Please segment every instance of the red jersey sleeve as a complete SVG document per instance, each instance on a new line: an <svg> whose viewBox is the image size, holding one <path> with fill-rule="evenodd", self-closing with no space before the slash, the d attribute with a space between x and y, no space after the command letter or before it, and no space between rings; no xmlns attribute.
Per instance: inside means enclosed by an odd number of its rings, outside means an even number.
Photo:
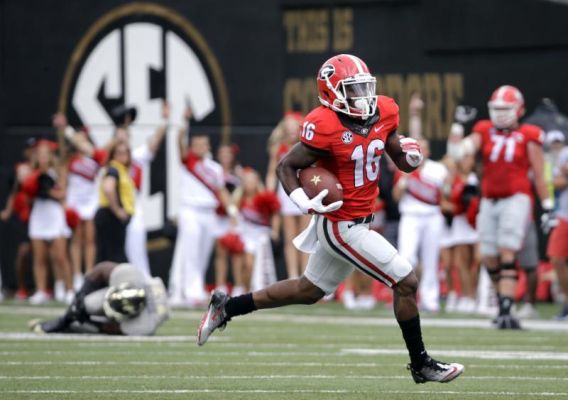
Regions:
<svg viewBox="0 0 568 400"><path fill-rule="evenodd" d="M492 124L490 120L481 120L477 122L476 122L472 129L472 133L476 133L480 135L482 144L487 140L487 137L489 133L489 129L491 128Z"/></svg>
<svg viewBox="0 0 568 400"><path fill-rule="evenodd" d="M380 118L378 123L389 123L388 130L387 134L393 133L397 130L400 123L400 119L399 108L395 101L391 98L386 96L378 96L377 104L378 104Z"/></svg>
<svg viewBox="0 0 568 400"><path fill-rule="evenodd" d="M544 141L544 134L543 130L539 127L535 125L525 124L525 132L527 139L528 142L533 142L541 146L543 145Z"/></svg>
<svg viewBox="0 0 568 400"><path fill-rule="evenodd" d="M329 152L331 149L332 142L331 138L333 131L330 127L329 118L325 118L327 113L334 112L323 107L318 107L305 117L302 127L302 132L300 138L301 142L308 146L322 151Z"/></svg>

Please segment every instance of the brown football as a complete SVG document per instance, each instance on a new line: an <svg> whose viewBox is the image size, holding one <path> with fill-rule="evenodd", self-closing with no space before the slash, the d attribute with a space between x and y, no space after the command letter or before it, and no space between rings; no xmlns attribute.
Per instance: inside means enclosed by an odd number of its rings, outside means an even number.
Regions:
<svg viewBox="0 0 568 400"><path fill-rule="evenodd" d="M310 167L300 170L299 177L300 183L309 198L313 198L323 190L328 188L328 193L322 202L325 206L337 201L343 200L343 189L336 176L324 168L318 167Z"/></svg>

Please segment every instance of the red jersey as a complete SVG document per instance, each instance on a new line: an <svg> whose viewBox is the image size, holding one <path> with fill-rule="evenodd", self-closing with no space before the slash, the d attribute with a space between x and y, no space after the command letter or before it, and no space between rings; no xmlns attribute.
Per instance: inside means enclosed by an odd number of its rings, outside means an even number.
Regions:
<svg viewBox="0 0 568 400"><path fill-rule="evenodd" d="M78 175L87 180L92 181L96 179L99 169L105 162L108 155L106 150L102 149L96 149L93 154L92 158L81 154L77 154L71 157L68 165L69 173Z"/></svg>
<svg viewBox="0 0 568 400"><path fill-rule="evenodd" d="M450 196L450 200L454 206L454 210L453 215L460 215L466 212L465 207L462 199L463 193L466 183L464 179L460 175L456 175L452 183Z"/></svg>
<svg viewBox="0 0 568 400"><path fill-rule="evenodd" d="M241 216L248 222L254 224L264 226L270 226L271 222L270 216L262 213L257 207L253 198L248 199L242 198L241 202L239 207Z"/></svg>
<svg viewBox="0 0 568 400"><path fill-rule="evenodd" d="M481 135L481 150L483 162L483 171L481 187L483 197L490 198L500 198L509 197L517 193L531 194L531 183L529 177L530 163L528 153L528 143L533 142L541 146L543 142L543 132L539 127L528 124L523 124L511 131L497 130L489 120L481 120L474 125L473 131Z"/></svg>
<svg viewBox="0 0 568 400"><path fill-rule="evenodd" d="M368 130L367 136L351 131L342 124L336 112L324 106L320 106L307 115L303 124L301 140L307 146L330 153L328 157L322 157L317 164L333 173L338 179L343 188L343 205L339 210L325 215L332 221L350 220L371 214L378 194L379 162L384 150L387 137L397 129L399 122L399 109L393 99L385 96L378 96L377 106L379 118Z"/></svg>
<svg viewBox="0 0 568 400"><path fill-rule="evenodd" d="M143 170L141 165L135 162L133 162L130 167L129 172L129 174L133 181L136 191L140 192L142 185L142 178Z"/></svg>

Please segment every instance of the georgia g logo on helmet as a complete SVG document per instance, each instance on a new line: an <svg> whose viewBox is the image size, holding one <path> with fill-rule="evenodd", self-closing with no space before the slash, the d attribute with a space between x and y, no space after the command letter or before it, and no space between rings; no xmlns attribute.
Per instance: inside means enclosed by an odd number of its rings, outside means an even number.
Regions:
<svg viewBox="0 0 568 400"><path fill-rule="evenodd" d="M377 102L376 87L376 78L370 74L368 67L361 59L355 56L347 54L341 54L328 59L319 70L317 79L318 95L321 104L337 112L343 113L351 117L365 120L374 115L376 111Z"/></svg>
<svg viewBox="0 0 568 400"><path fill-rule="evenodd" d="M335 68L332 64L329 64L322 66L321 70L320 68L318 79L323 80L329 79L335 72Z"/></svg>

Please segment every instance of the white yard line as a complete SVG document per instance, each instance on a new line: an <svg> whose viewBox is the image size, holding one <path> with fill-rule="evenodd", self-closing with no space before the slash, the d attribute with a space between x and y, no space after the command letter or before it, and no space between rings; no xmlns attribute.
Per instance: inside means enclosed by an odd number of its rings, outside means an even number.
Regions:
<svg viewBox="0 0 568 400"><path fill-rule="evenodd" d="M251 321L278 322L284 322L309 325L323 325L362 326L377 326L398 327L395 318L352 317L345 316L329 317L317 315L297 315L277 314L266 312L259 312L246 317L246 319ZM461 328L495 329L489 319L469 318L458 319L421 317L421 322L423 327L450 328L462 329ZM561 321L551 321L538 320L534 321L522 321L523 328L530 331L568 332L568 323ZM36 308L17 306L1 306L0 313L4 314L21 315L56 315L61 312L61 309L44 308ZM190 310L189 312L178 312L173 314L176 316L199 319L203 313Z"/></svg>
<svg viewBox="0 0 568 400"><path fill-rule="evenodd" d="M376 392L349 390L273 390L252 389L250 390L198 389L179 389L175 390L161 389L144 389L142 390L87 390L83 391L73 390L20 390L4 391L1 393L12 394L188 394L211 393L217 393L266 394L300 394L304 393L325 394L376 394ZM468 396L519 396L523 397L527 396L568 397L568 392L523 392L501 391L478 391L466 392L443 390L379 390L380 394L438 394Z"/></svg>
<svg viewBox="0 0 568 400"><path fill-rule="evenodd" d="M19 341L23 340L30 341L70 341L75 342L79 341L96 342L155 342L159 343L168 342L188 342L195 343L197 336L129 336L107 335L75 334L57 334L41 335L33 333L15 332L0 332L0 340L13 341ZM215 336L208 339L211 341L218 341L218 342L230 340L229 336Z"/></svg>
<svg viewBox="0 0 568 400"><path fill-rule="evenodd" d="M339 316L335 317L330 317L303 315L293 315L271 314L261 312L257 314L253 314L250 318L260 321L275 322L288 322L314 325L326 324L348 326L399 326L394 318L352 317ZM426 327L455 328L475 328L496 330L490 320L473 318L465 319L455 319L435 318L421 317L421 326ZM561 321L523 321L522 325L524 329L536 331L549 331L568 332L568 324Z"/></svg>
<svg viewBox="0 0 568 400"><path fill-rule="evenodd" d="M1 361L0 368L4 365L8 366L15 365L36 365L40 366L47 365L99 365L103 366L120 365L160 366L169 365L194 366L243 366L242 361L183 361L179 362L173 361L135 361L131 362L99 361L63 361L59 362L55 361ZM394 367L404 367L404 363L368 362L364 363L358 362L343 362L339 363L333 362L263 362L247 361L246 366L253 366L286 367L319 367L323 368L327 367L332 368L340 367L351 368L371 368ZM568 364L554 365L549 364L543 365L525 364L527 365L509 364L471 364L467 363L467 369L474 368L485 369L489 368L513 370L564 370L568 369Z"/></svg>
<svg viewBox="0 0 568 400"><path fill-rule="evenodd" d="M25 376L0 376L0 380L106 380L126 380L149 379L172 380L263 380L288 379L301 380L305 379L312 380L334 380L347 378L358 380L387 380L391 379L402 380L408 380L410 375L176 375L131 375L115 376L117 375L103 376L86 375L78 376L35 376L31 375ZM460 380L495 380L499 381L503 380L516 381L550 381L555 382L568 381L568 377L546 377L524 376L466 376L460 377Z"/></svg>
<svg viewBox="0 0 568 400"><path fill-rule="evenodd" d="M397 326L396 320L392 317L385 318L346 316L333 316L290 314L280 314L268 311L260 311L245 318L251 320L274 322L285 322L314 325L329 324L327 325L362 326ZM479 318L475 317L458 319L440 318L431 318L424 315L421 319L422 325L426 327L494 329L489 318ZM9 306L0 306L0 313L18 315L56 315L62 312L64 308L50 307L36 307L11 305ZM568 323L561 321L529 320L523 322L523 327L528 330L568 332ZM174 311L172 316L177 317L196 319L201 318L203 311L199 310L193 311Z"/></svg>
<svg viewBox="0 0 568 400"><path fill-rule="evenodd" d="M498 351L476 350L455 350L429 349L429 353L436 356L453 357L461 357L479 359L514 360L555 360L568 361L568 353L557 352L527 351ZM407 350L399 349L364 349L347 348L340 350L343 354L350 354L371 356L384 355L407 355Z"/></svg>

